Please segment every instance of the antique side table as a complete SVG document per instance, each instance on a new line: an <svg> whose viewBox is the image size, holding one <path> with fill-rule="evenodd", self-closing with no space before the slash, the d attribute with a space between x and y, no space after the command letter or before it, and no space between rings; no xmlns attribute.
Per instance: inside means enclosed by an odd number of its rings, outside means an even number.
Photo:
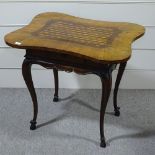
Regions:
<svg viewBox="0 0 155 155"><path fill-rule="evenodd" d="M55 80L55 88L54 101L58 101L58 70L74 72L81 74L95 74L100 77L102 84L102 95L100 111L100 132L101 142L100 146L105 148L106 144L104 134L104 118L105 112L111 89L112 79L112 72L116 67L117 64L121 64L120 65L114 91L114 107L115 115L119 116L120 113L117 104L117 95L119 84L121 80L127 61L131 55L131 45L133 41L137 39L143 35L145 30L144 27L136 24L119 22L110 22L98 21L86 19L79 18L64 14L58 13L52 13L43 13L36 16L29 25L23 28L9 34L5 36L5 42L10 46L15 48L26 49L25 59L22 66L22 70L23 76L32 98L33 104L34 113L30 128L32 130L36 129L36 122L38 110L38 106L37 99L32 79L31 72L31 68L32 64L38 64L48 69L53 69L54 76Z"/></svg>

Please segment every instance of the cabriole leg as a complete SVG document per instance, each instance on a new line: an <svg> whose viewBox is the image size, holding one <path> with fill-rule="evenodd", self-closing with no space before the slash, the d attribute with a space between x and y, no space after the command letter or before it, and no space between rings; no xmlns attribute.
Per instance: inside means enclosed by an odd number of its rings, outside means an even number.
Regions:
<svg viewBox="0 0 155 155"><path fill-rule="evenodd" d="M53 100L54 102L58 102L59 101L58 92L59 87L58 74L58 69L54 68L53 69L54 78L55 86L55 92Z"/></svg>
<svg viewBox="0 0 155 155"><path fill-rule="evenodd" d="M119 70L118 71L117 78L115 84L114 93L113 98L113 102L114 108L115 116L120 116L120 110L119 112L120 107L117 106L117 96L118 90L120 83L120 82L122 78L122 76L124 72L127 62L123 62L125 63L120 63Z"/></svg>
<svg viewBox="0 0 155 155"><path fill-rule="evenodd" d="M101 101L100 116L100 133L101 141L100 146L102 147L106 147L106 145L104 133L104 120L105 112L107 104L110 94L112 82L112 78L111 73L103 77L101 77L102 87L102 97Z"/></svg>
<svg viewBox="0 0 155 155"><path fill-rule="evenodd" d="M23 77L25 81L26 84L31 96L33 104L33 111L34 109L33 113L34 111L33 115L33 119L29 122L31 123L30 128L30 130L35 130L36 128L36 123L38 122L36 122L38 111L38 104L36 94L33 83L32 79L31 70L32 62L29 60L25 58L24 62L23 60L22 71Z"/></svg>

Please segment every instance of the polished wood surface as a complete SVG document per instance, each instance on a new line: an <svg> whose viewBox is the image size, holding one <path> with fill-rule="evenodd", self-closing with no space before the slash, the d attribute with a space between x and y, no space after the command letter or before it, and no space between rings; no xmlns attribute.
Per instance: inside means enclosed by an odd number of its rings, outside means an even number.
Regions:
<svg viewBox="0 0 155 155"><path fill-rule="evenodd" d="M105 112L109 97L111 89L112 79L112 72L115 68L117 64L108 64L98 63L91 60L87 60L83 58L77 58L74 56L61 55L60 53L56 52L55 53L46 51L32 50L27 49L26 52L25 59L22 66L23 76L26 84L30 92L31 97L33 102L33 108L34 112L33 114L33 118L30 122L31 124L30 129L33 130L37 128L36 124L38 109L38 104L34 87L30 70L33 64L37 64L42 66L48 69L53 69L54 73L55 85L55 92L53 101L59 101L58 94L58 70L66 71L71 72L76 72L82 74L94 74L100 77L102 85L102 95L100 111L100 135L101 141L100 146L102 147L106 147L106 143L104 133L104 120Z"/></svg>
<svg viewBox="0 0 155 155"><path fill-rule="evenodd" d="M59 86L58 75L58 70L70 72L75 72L79 74L94 74L100 77L102 85L102 92L100 112L100 136L101 140L100 147L106 147L106 143L104 133L104 120L105 112L109 97L111 89L112 81L112 72L116 67L117 64L120 64L120 66L115 86L114 93L114 111L116 116L120 116L119 108L117 105L117 94L119 86L127 61L131 54L131 42L138 38L144 34L144 27L136 24L126 23L95 21L94 20L82 19L80 18L58 13L42 13L34 18L31 23L27 26L21 29L11 33L5 36L5 40L7 44L13 47L26 49L25 59L22 66L22 71L25 82L28 88L32 99L33 105L33 117L30 128L32 130L36 129L38 109L38 105L37 98L34 87L31 72L31 67L34 63L42 66L48 69L53 69L54 78L55 86L55 92L53 101L58 102L59 100L58 90Z"/></svg>
<svg viewBox="0 0 155 155"><path fill-rule="evenodd" d="M54 50L58 52L66 53L77 56L82 57L86 57L92 59L108 62L117 61L127 60L131 55L131 44L134 40L143 35L145 30L144 27L136 24L119 22L113 22L97 21L88 19L84 19L64 14L60 13L42 13L35 17L29 25L21 29L11 33L5 36L5 40L7 44L13 47L19 48L30 49L40 49L52 52L54 48Z"/></svg>
<svg viewBox="0 0 155 155"><path fill-rule="evenodd" d="M114 89L113 102L114 108L115 116L120 116L120 107L118 107L117 102L117 96L118 90L122 77L125 70L125 68L127 64L127 62L122 62L121 64L120 62L118 73L116 80Z"/></svg>

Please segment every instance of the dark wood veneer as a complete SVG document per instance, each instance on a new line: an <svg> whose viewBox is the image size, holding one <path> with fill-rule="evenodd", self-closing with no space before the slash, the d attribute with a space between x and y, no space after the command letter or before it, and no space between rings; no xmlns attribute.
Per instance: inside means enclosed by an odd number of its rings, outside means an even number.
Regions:
<svg viewBox="0 0 155 155"><path fill-rule="evenodd" d="M22 70L23 76L32 98L33 104L34 114L33 118L30 123L31 123L30 129L32 130L36 129L36 126L37 122L36 122L38 111L38 106L37 99L32 79L31 71L31 67L33 64L37 64L42 66L48 69L53 69L54 76L55 82L55 92L53 101L57 102L59 100L58 95L58 70L70 72L75 72L79 74L94 74L100 77L102 85L102 96L100 112L100 129L101 143L101 147L105 147L106 146L104 134L104 119L105 111L109 97L111 89L112 79L112 72L116 67L117 64L107 64L99 62L97 62L90 60L83 59L76 57L63 54L55 52L50 53L45 51L44 52L40 51L32 50L26 50L25 60L24 61L22 66ZM117 106L117 93L119 85L125 66L126 63L122 63L119 70L118 75L116 82L114 94L114 107L115 115L118 116L119 110Z"/></svg>

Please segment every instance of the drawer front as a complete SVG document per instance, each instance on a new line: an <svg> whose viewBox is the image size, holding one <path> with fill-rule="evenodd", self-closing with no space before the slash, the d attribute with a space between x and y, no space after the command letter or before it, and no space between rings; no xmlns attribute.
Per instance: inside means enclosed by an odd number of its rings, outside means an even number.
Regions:
<svg viewBox="0 0 155 155"><path fill-rule="evenodd" d="M154 70L155 68L155 63L154 58L155 60L155 50L133 50L131 59L128 62L127 68L125 69L132 70ZM25 53L25 50L17 49L5 48L1 48L0 51L0 68L11 68L9 69L17 68L21 68ZM33 68L36 69L43 69L43 68L37 65L33 65ZM149 64L148 62L149 59Z"/></svg>

